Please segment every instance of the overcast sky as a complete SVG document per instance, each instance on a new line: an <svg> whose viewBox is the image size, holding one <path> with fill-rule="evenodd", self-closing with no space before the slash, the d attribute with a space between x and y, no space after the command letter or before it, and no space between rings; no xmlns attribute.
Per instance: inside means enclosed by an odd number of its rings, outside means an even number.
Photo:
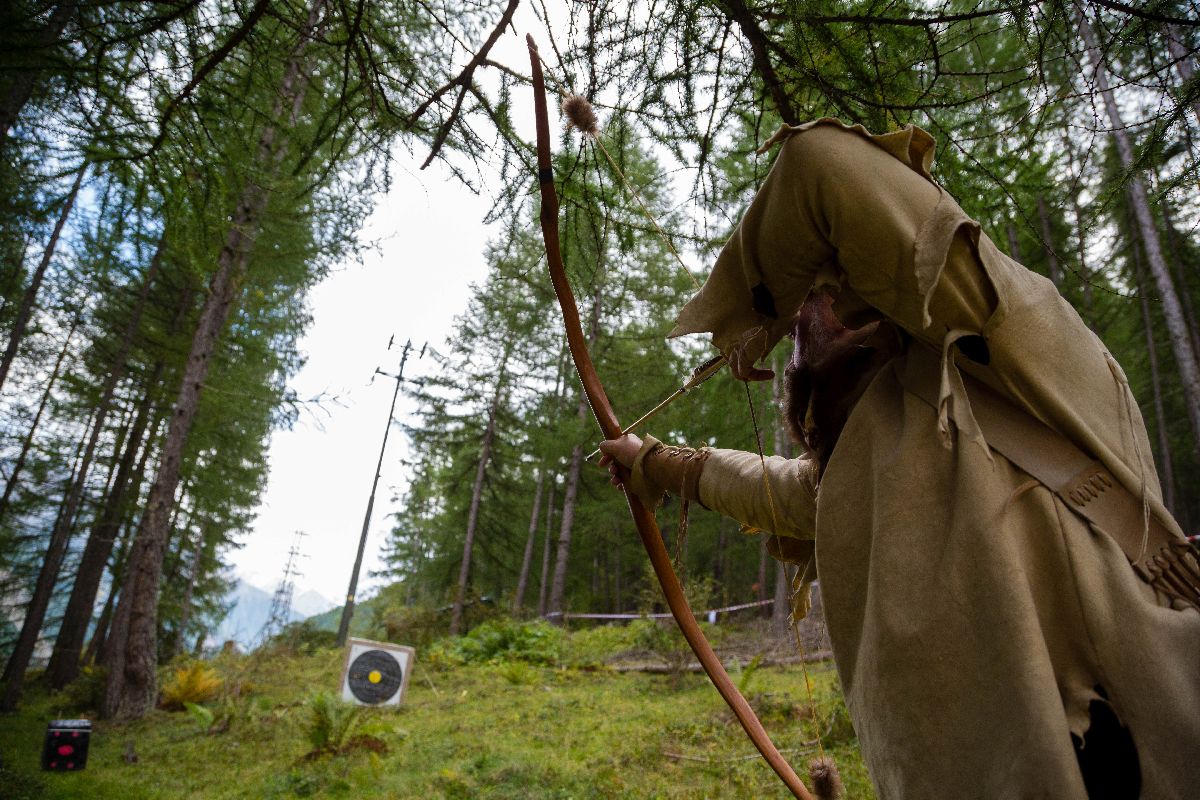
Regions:
<svg viewBox="0 0 1200 800"><path fill-rule="evenodd" d="M432 360L415 358L423 343L439 349L467 304L470 284L485 277L484 246L493 233L481 221L491 206L490 196L477 196L451 178L439 163L418 171L427 151L412 154L397 152L392 190L380 199L360 238L379 247L365 254L363 263L349 262L313 290L310 300L314 321L299 345L309 360L290 384L302 399L325 393L338 396L338 404L324 403L324 410L303 413L294 430L274 432L269 451L269 482L251 532L230 559L239 575L269 591L279 581L296 531L305 531L296 594L311 588L339 604L346 592L394 385L381 375L370 383L376 366L395 374L403 343L411 338L415 348L404 373L413 379L433 368ZM408 455L408 441L395 426L388 442L357 597L376 584L366 574L382 565L379 556L393 514L403 510L393 499L402 493L409 476L400 461ZM528 30L543 38L540 27L517 11L516 26L520 36L509 30L492 53L502 62L528 73L523 36ZM415 409L400 395L395 418L405 420ZM533 140L531 118L519 133ZM385 348L393 334L397 343L390 352Z"/></svg>

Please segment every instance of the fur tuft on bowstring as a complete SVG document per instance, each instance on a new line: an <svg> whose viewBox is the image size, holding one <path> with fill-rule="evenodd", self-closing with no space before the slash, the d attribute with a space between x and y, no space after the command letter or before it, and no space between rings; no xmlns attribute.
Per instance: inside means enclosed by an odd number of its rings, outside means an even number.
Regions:
<svg viewBox="0 0 1200 800"><path fill-rule="evenodd" d="M593 137L599 136L599 119L591 103L585 98L579 95L569 95L564 98L561 108L567 119L567 131L575 127L583 133Z"/></svg>
<svg viewBox="0 0 1200 800"><path fill-rule="evenodd" d="M824 754L811 760L809 764L809 775L814 797L818 800L838 800L844 796L844 788L839 771L832 757Z"/></svg>

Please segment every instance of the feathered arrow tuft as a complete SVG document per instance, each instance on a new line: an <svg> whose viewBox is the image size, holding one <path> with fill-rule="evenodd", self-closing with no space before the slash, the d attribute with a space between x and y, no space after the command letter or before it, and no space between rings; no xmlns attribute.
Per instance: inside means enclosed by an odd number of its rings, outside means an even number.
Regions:
<svg viewBox="0 0 1200 800"><path fill-rule="evenodd" d="M585 98L579 95L569 95L563 100L561 108L568 121L566 129L576 128L585 134L595 137L599 134L599 120L591 103Z"/></svg>
<svg viewBox="0 0 1200 800"><path fill-rule="evenodd" d="M826 754L813 759L809 765L809 774L814 796L820 800L838 800L843 797L844 789L839 771L833 759Z"/></svg>

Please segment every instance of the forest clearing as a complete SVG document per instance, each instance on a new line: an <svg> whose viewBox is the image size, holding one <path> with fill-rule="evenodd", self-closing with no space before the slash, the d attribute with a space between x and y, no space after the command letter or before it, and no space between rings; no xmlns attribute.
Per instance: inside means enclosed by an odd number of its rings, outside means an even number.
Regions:
<svg viewBox="0 0 1200 800"><path fill-rule="evenodd" d="M604 0L401 3L336 0L15 0L0 11L0 775L30 797L485 796L794 797L1200 797L1200 505L1200 6L1197 0ZM89 762L58 758L90 725L96 747ZM636 650L657 654L666 675L622 669Z"/></svg>
<svg viewBox="0 0 1200 800"><path fill-rule="evenodd" d="M448 642L418 663L404 704L395 710L352 707L358 714L347 731L334 733L327 752L314 753L320 714L313 709L313 696L336 689L341 653L329 647L307 653L282 641L245 656L220 656L208 663L222 682L208 703L212 716L157 710L133 725L100 726L94 734L86 772L39 774L36 751L22 745L40 738L46 719L80 712L80 693L33 696L27 708L0 729L0 752L26 754L7 761L0 777L20 788L8 800L196 798L200 800L309 797L386 798L635 798L772 798L787 794L750 747L702 674L657 675L611 671L603 662L664 661L644 644L656 640L669 647L685 647L677 636L667 639L644 625L576 631L561 637L559 630L507 623L513 646L459 663L465 650ZM783 749L796 757L815 748L800 666L756 667L745 657L731 670ZM872 797L829 660L808 666L827 747L837 754L853 798ZM773 637L759 626L727 632L720 642L761 645Z"/></svg>

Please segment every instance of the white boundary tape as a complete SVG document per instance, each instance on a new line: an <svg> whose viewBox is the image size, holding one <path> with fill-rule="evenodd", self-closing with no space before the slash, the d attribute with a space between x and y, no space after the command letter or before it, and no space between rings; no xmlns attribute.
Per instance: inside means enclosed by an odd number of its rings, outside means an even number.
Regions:
<svg viewBox="0 0 1200 800"><path fill-rule="evenodd" d="M652 619L669 619L673 617L670 613L638 614L607 614L603 613L589 614L581 614L562 612L549 612L544 618L583 619L617 620ZM724 613L773 604L774 598L765 600L694 612L697 617L707 616L719 613Z"/></svg>

